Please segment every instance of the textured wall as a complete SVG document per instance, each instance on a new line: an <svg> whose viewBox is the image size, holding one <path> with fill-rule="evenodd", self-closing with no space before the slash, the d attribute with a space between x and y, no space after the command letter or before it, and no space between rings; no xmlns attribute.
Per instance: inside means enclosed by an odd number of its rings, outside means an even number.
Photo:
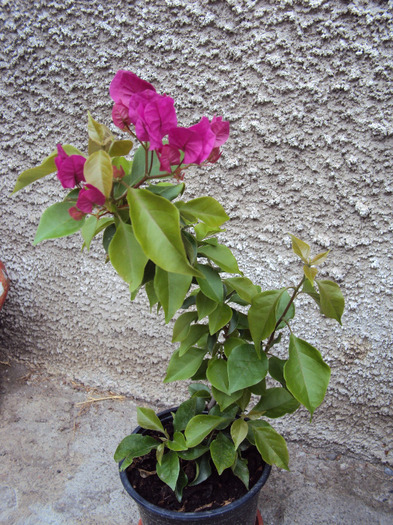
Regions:
<svg viewBox="0 0 393 525"><path fill-rule="evenodd" d="M311 242L315 250L333 249L325 275L339 281L348 302L342 329L329 320L318 327L318 315L307 301L303 306L306 322L298 322L295 333L316 343L333 369L328 398L310 425L304 412L277 425L290 439L318 440L372 458L392 462L392 365L392 154L393 132L392 109L393 7L390 2L321 0L203 1L170 0L145 2L105 1L3 1L1 11L2 152L1 159L1 256L11 275L13 289L2 312L0 337L3 353L29 361L47 369L164 405L178 401L178 385L160 386L164 368L170 354L170 328L150 313L142 296L131 305L126 287L105 264L98 240L90 253L81 253L78 236L30 246L42 210L54 201L60 188L54 177L9 198L15 179L22 170L35 165L61 141L86 148L86 109L98 120L110 123L109 83L118 69L130 69L176 99L179 119L184 126L197 122L202 115L221 114L231 122L231 135L218 166L189 174L187 197L211 191L233 217L226 234L244 272L265 287L279 286L296 277L298 270L285 233L289 231Z"/></svg>

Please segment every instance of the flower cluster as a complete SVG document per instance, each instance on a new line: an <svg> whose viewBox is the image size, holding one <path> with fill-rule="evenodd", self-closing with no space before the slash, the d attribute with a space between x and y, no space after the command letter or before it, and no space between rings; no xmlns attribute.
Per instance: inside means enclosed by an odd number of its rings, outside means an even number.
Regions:
<svg viewBox="0 0 393 525"><path fill-rule="evenodd" d="M160 161L160 170L167 172L171 172L171 166L178 166L181 161L181 152L185 153L182 163L200 165L205 161L214 162L218 160L220 146L224 144L229 136L229 122L223 121L221 117L214 117L211 121L206 117L202 117L199 123L190 127L178 127L174 101L170 96L158 94L153 86L147 82L142 80L133 73L121 69L115 76L110 86L110 95L115 102L112 113L113 123L122 130L127 130L132 123L135 127L135 135L142 142L149 142L149 149L156 151ZM167 140L163 142L166 136Z"/></svg>
<svg viewBox="0 0 393 525"><path fill-rule="evenodd" d="M226 142L229 136L229 122L215 116L210 120L203 116L198 124L188 127L177 127L177 118L173 99L166 95L160 95L151 84L141 79L131 71L119 70L110 84L110 95L115 102L112 112L112 118L115 125L123 131L127 131L132 134L150 151L155 151L160 162L160 170L171 175L173 166L177 167L172 174L179 178L179 170L193 164L200 165L204 162L215 163L221 155L220 147ZM69 213L74 220L80 220L87 214L91 213L94 206L103 206L105 202L105 195L91 184L85 184L84 169L85 157L78 155L67 155L62 146L57 145L58 155L55 160L58 178L64 188L81 187L76 205L70 208ZM121 178L122 172L113 165L113 180ZM135 134L130 129L130 125L134 126Z"/></svg>

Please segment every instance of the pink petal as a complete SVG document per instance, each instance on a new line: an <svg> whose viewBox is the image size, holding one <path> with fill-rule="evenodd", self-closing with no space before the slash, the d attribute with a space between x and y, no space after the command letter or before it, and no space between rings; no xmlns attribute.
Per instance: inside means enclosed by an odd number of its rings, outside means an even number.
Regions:
<svg viewBox="0 0 393 525"><path fill-rule="evenodd" d="M216 140L213 148L219 147L225 143L228 140L230 127L228 121L222 121L222 117L218 117L214 116L211 122L211 129L216 136Z"/></svg>
<svg viewBox="0 0 393 525"><path fill-rule="evenodd" d="M122 104L118 103L115 103L112 110L112 119L115 125L122 130L123 130L131 124L131 120L129 116L128 108Z"/></svg>
<svg viewBox="0 0 393 525"><path fill-rule="evenodd" d="M209 121L207 117L202 117L201 121L197 124L188 128L179 127L172 129L169 133L169 144L183 151L185 154L183 161L186 165L191 163L200 164L207 159L213 148L216 138L215 134L211 130Z"/></svg>
<svg viewBox="0 0 393 525"><path fill-rule="evenodd" d="M86 184L85 188L82 189L79 193L76 205L77 208L85 213L91 213L94 205L104 205L106 200L105 195L100 192L97 188L90 184Z"/></svg>
<svg viewBox="0 0 393 525"><path fill-rule="evenodd" d="M160 162L160 171L165 172L171 172L171 166L176 165L176 166L180 164L180 151L176 148L172 147L168 143L160 148L157 152Z"/></svg>

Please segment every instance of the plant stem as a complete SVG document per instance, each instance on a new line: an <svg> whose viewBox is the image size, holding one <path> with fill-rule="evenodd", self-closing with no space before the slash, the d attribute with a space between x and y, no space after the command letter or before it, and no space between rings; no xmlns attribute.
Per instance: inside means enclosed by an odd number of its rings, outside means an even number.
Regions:
<svg viewBox="0 0 393 525"><path fill-rule="evenodd" d="M299 291L305 280L304 274L300 282L296 287L284 311L276 323L275 327L271 335L270 336L265 348L265 352L266 354L269 350L274 340L275 333L278 327L281 323L285 317L289 309L293 303Z"/></svg>

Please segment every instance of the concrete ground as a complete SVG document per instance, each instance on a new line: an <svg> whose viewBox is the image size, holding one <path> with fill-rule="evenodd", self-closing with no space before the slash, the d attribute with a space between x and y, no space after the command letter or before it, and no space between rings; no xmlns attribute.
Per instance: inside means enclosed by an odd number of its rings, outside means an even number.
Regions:
<svg viewBox="0 0 393 525"><path fill-rule="evenodd" d="M138 513L134 503L123 490L112 456L118 442L136 426L136 401L131 399L119 399L101 392L92 392L83 386L25 369L19 363L1 364L0 495L0 524L6 525L138 525ZM306 447L299 443L290 443L291 472L280 471L275 468L261 493L260 506L265 525L312 525L321 524L366 525L370 524L393 525L393 472L380 464L373 464L330 450ZM92 396L103 400L90 402Z"/></svg>

